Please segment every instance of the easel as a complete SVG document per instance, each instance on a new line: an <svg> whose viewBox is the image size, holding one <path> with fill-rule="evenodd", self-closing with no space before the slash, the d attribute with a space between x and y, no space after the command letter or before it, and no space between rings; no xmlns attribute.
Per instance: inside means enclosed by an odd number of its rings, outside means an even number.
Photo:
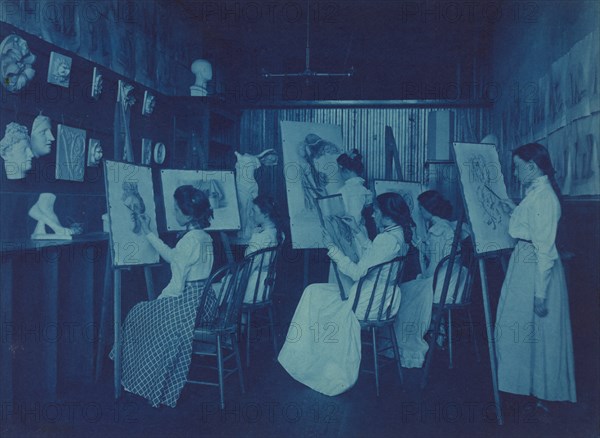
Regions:
<svg viewBox="0 0 600 438"><path fill-rule="evenodd" d="M385 126L385 149L386 155L385 166L385 176L389 181L392 177L392 160L395 166L398 176L398 181L403 181L402 170L400 166L399 155L397 145L393 133L391 126Z"/></svg>
<svg viewBox="0 0 600 438"><path fill-rule="evenodd" d="M114 382L115 398L120 397L121 393L121 323L121 273L125 270L131 270L132 267L113 267L112 256L109 246L106 257L103 294L101 310L99 333L98 346L96 357L96 367L95 378L97 382L102 374L104 356L106 345L106 332L111 293L113 297L114 349ZM155 298L154 285L151 268L159 264L143 265L147 291L148 300L152 300Z"/></svg>
<svg viewBox="0 0 600 438"><path fill-rule="evenodd" d="M496 358L495 353L495 340L493 330L487 278L485 266L485 260L495 256L499 256L505 272L506 272L506 263L503 257L503 251L497 251L484 254L473 254L478 262L480 277L487 339L490 361L495 406L498 424L503 426L503 417L500 397L498 387ZM461 238L462 226L464 222L464 211L457 222L441 294L440 301L443 305L437 308L432 320L434 328L432 337L429 342L429 351L423 369L423 377L421 383L421 388L424 389L428 381L429 371L434 353L438 347L436 340L440 333L440 328L442 317L446 309L446 300L453 271L453 267L456 260L456 255Z"/></svg>

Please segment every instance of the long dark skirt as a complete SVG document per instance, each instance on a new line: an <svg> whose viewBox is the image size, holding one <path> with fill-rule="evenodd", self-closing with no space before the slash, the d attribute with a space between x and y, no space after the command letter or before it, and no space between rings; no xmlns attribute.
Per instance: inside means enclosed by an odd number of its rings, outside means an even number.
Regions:
<svg viewBox="0 0 600 438"><path fill-rule="evenodd" d="M199 304L205 280L187 282L184 291L180 297L159 299L139 303L132 308L123 325L122 360L122 384L126 390L148 399L153 407L163 404L174 408L186 381L191 359L193 333ZM202 311L203 319L214 318L217 309L215 292L211 288Z"/></svg>

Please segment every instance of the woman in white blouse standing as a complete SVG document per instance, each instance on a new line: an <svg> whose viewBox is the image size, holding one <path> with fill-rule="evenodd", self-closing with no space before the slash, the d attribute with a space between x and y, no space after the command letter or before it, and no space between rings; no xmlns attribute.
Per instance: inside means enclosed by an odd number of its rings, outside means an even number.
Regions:
<svg viewBox="0 0 600 438"><path fill-rule="evenodd" d="M168 246L149 229L148 217L141 217L141 229L148 240L171 267L171 280L156 300L139 303L132 308L123 325L122 362L122 384L126 391L145 397L154 408L161 404L174 407L186 381L191 357L193 332L197 317L204 321L213 320L216 314L217 300L214 292L211 288L203 301L203 308L199 309L206 279L210 274L213 263L213 251L212 238L202 229L209 226L212 212L208 198L203 192L189 185L177 187L174 194L176 219L180 225L185 226L185 233L173 249Z"/></svg>
<svg viewBox="0 0 600 438"><path fill-rule="evenodd" d="M385 193L377 197L373 215L380 232L372 242L361 232L359 238L364 250L358 263L353 262L338 248L333 246L325 233L324 238L329 248L328 255L337 265L339 270L355 281L347 300L342 300L337 283L312 284L305 289L291 322L285 343L277 359L293 378L319 392L329 396L337 395L352 387L357 380L361 358L360 323L352 310L358 282L367 272L369 268L406 254L414 225L407 205L401 196L395 193ZM355 313L362 315L366 314L370 294L361 295ZM370 316L375 317L381 302L383 291L383 286L373 300ZM400 303L400 295L397 291L395 303L385 303L384 310L392 306L391 313ZM366 279L363 286L367 291L374 280ZM353 228L358 231L358 225L349 218ZM385 278L386 273L382 273L380 278Z"/></svg>
<svg viewBox="0 0 600 438"><path fill-rule="evenodd" d="M554 401L576 401L576 394L572 340L567 287L563 267L555 243L557 227L561 215L560 192L554 177L555 172L547 150L540 144L530 143L513 150L513 160L516 176L526 188L526 196L518 206L507 199L503 205L507 212L512 211L509 223L509 232L518 242L511 256L497 311L495 340L498 364L498 384L501 391L524 395L532 395L539 399Z"/></svg>

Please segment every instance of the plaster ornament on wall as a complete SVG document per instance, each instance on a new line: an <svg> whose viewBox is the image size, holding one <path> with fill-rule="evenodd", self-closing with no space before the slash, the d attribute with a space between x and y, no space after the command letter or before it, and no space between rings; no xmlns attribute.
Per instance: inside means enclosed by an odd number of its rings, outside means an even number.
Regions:
<svg viewBox="0 0 600 438"><path fill-rule="evenodd" d="M7 179L12 180L24 179L26 172L31 169L32 163L33 153L30 146L30 139L27 127L11 121L6 127L5 135L0 142L0 156L4 161L4 166Z"/></svg>
<svg viewBox="0 0 600 438"><path fill-rule="evenodd" d="M142 141L142 154L141 164L145 165L149 165L151 164L152 156L152 141L151 139L143 138Z"/></svg>
<svg viewBox="0 0 600 438"><path fill-rule="evenodd" d="M100 143L100 140L92 138L90 138L88 142L88 146L87 165L89 167L97 167L99 164L103 156L103 150Z"/></svg>
<svg viewBox="0 0 600 438"><path fill-rule="evenodd" d="M213 75L212 67L211 63L206 60L202 59L198 59L192 63L191 68L192 73L196 76L195 84L190 87L190 92L191 96L207 96L207 82L211 80Z"/></svg>
<svg viewBox="0 0 600 438"><path fill-rule="evenodd" d="M56 166L55 177L58 179L82 182L84 180L85 160L86 162L85 151L86 132L85 130L58 124L58 137L56 159Z"/></svg>
<svg viewBox="0 0 600 438"><path fill-rule="evenodd" d="M6 37L0 45L0 73L3 87L12 92L17 92L23 88L35 75L35 71L32 66L36 58L30 51L27 42L18 35L13 34Z"/></svg>
<svg viewBox="0 0 600 438"><path fill-rule="evenodd" d="M155 163L160 164L164 162L166 155L166 147L164 143L155 143L154 149L153 156Z"/></svg>
<svg viewBox="0 0 600 438"><path fill-rule="evenodd" d="M67 88L69 87L70 76L72 63L72 58L55 52L51 52L50 61L48 69L48 73L47 82Z"/></svg>
<svg viewBox="0 0 600 438"><path fill-rule="evenodd" d="M142 109L142 115L146 115L147 116L153 113L154 110L156 105L156 100L155 96L145 91L144 94L144 99Z"/></svg>
<svg viewBox="0 0 600 438"><path fill-rule="evenodd" d="M136 100L133 94L134 87L132 85L120 80L119 80L117 101L122 103L125 108L129 108L135 104Z"/></svg>
<svg viewBox="0 0 600 438"><path fill-rule="evenodd" d="M69 228L62 226L57 216L54 211L54 206L56 199L56 195L49 193L41 193L37 201L30 209L27 214L38 222L30 239L37 240L71 240L73 235L78 234L82 231L80 227ZM48 234L46 227L47 225L53 232Z"/></svg>
<svg viewBox="0 0 600 438"><path fill-rule="evenodd" d="M50 154L52 145L55 138L52 132L51 121L48 117L40 114L33 121L31 132L31 148L35 158Z"/></svg>
<svg viewBox="0 0 600 438"><path fill-rule="evenodd" d="M91 97L97 100L98 100L102 92L103 82L103 77L100 73L96 67L94 67L92 80Z"/></svg>

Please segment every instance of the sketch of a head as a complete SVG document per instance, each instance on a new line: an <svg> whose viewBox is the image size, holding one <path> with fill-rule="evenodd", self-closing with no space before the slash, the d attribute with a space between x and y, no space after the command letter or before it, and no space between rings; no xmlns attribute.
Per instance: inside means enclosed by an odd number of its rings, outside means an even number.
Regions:
<svg viewBox="0 0 600 438"><path fill-rule="evenodd" d="M211 209L214 210L227 207L227 201L224 190L220 181L212 179L210 180L195 181L191 183L193 187L201 191L205 194L209 201ZM180 186L184 184L184 182L180 182Z"/></svg>
<svg viewBox="0 0 600 438"><path fill-rule="evenodd" d="M137 183L125 181L122 186L123 190L122 201L125 206L131 211L132 231L135 234L140 234L141 228L140 218L144 215L146 211L145 204L139 192Z"/></svg>

